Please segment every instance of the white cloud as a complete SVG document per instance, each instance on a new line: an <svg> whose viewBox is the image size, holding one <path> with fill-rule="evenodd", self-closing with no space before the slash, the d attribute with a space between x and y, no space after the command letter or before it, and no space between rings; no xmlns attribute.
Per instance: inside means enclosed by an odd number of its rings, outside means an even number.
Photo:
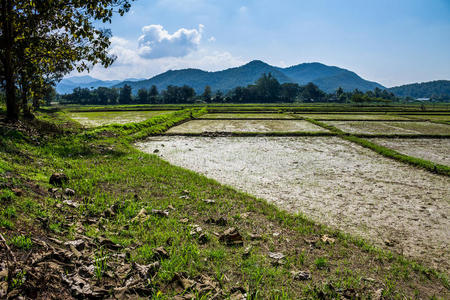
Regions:
<svg viewBox="0 0 450 300"><path fill-rule="evenodd" d="M118 37L111 37L111 44L110 53L117 56L116 61L107 69L100 66L95 66L89 74L97 79L108 80L117 79L121 80L132 77L137 78L149 78L166 71L187 68L197 68L208 71L216 71L241 65L245 63L244 59L237 57L226 51L214 49L210 47L202 47L200 43L197 46L195 51L192 51L184 56L176 57L170 57L166 56L149 59L141 55L142 48L139 41L131 41ZM203 26L199 26L199 33L203 32ZM80 75L74 72L68 76L73 76Z"/></svg>
<svg viewBox="0 0 450 300"><path fill-rule="evenodd" d="M196 50L200 43L204 26L200 24L198 29L189 29L181 28L172 34L165 30L162 25L149 25L142 28L142 35L138 38L139 48L139 55L144 58L150 59L154 59L166 57L183 57Z"/></svg>
<svg viewBox="0 0 450 300"><path fill-rule="evenodd" d="M216 40L217 39L213 36L212 36L207 40L210 42L215 42Z"/></svg>

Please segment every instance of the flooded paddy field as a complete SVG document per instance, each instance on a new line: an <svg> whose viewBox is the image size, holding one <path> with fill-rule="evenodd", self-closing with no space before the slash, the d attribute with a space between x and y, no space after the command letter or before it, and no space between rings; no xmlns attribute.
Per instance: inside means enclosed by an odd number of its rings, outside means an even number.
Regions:
<svg viewBox="0 0 450 300"><path fill-rule="evenodd" d="M136 145L141 150L150 153L157 149L162 158L173 164L198 172L223 183L271 202L282 208L294 213L302 213L316 221L368 239L378 246L399 252L442 270L448 270L450 259L448 227L450 229L450 179L381 156L370 150L336 137L202 137L160 136L151 138Z"/></svg>
<svg viewBox="0 0 450 300"><path fill-rule="evenodd" d="M326 123L332 125L345 132L357 134L411 134L434 135L450 135L450 126L444 124L440 124L428 122L398 122L394 121L384 122L375 122L353 121L326 121Z"/></svg>
<svg viewBox="0 0 450 300"><path fill-rule="evenodd" d="M422 139L418 138L412 139L389 139L373 138L369 140L375 143L392 149L404 154L415 157L420 158L431 161L435 163L441 164L445 165L450 166L450 139Z"/></svg>
<svg viewBox="0 0 450 300"><path fill-rule="evenodd" d="M406 117L389 114L352 114L340 113L320 114L316 114L310 113L312 114L294 114L295 117L309 118L319 120L411 120Z"/></svg>
<svg viewBox="0 0 450 300"><path fill-rule="evenodd" d="M69 117L77 121L83 125L89 127L93 127L111 124L124 124L134 122L141 122L158 115L169 113L174 111L102 111L100 112L75 112L69 113Z"/></svg>
<svg viewBox="0 0 450 300"><path fill-rule="evenodd" d="M292 115L288 114L265 113L264 113L207 113L209 114L202 115L201 118L212 119L237 119L243 118L254 119L292 119L293 117Z"/></svg>
<svg viewBox="0 0 450 300"><path fill-rule="evenodd" d="M214 132L296 132L300 131L307 132L328 132L327 130L303 120L194 120L182 124L178 126L173 127L167 131L167 133L176 134L191 133Z"/></svg>

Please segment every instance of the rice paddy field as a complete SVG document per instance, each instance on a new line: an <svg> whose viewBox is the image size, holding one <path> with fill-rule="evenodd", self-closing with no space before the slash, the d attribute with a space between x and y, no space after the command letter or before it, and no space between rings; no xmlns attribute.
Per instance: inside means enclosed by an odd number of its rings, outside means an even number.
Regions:
<svg viewBox="0 0 450 300"><path fill-rule="evenodd" d="M0 141L0 196L0 232L14 257L25 264L31 255L31 265L37 258L45 260L27 269L27 277L17 270L13 289L39 296L41 282L50 277L56 293L63 291L68 297L87 298L128 297L158 299L360 299L450 299L450 124L450 109L446 105L425 107L412 106L288 105L232 105L69 107L41 113L33 123L20 125L17 130L0 122L0 129L8 139ZM55 187L48 178L54 172L67 174L67 180ZM46 130L52 130L44 139L38 135ZM0 257L7 258L5 250Z"/></svg>
<svg viewBox="0 0 450 300"><path fill-rule="evenodd" d="M312 114L314 113L307 114L303 114L299 113L294 115L296 117L305 118L309 118L317 120L363 120L368 121L373 120L377 121L388 120L409 120L409 118L405 116L402 116L390 114L382 114L368 113L364 114L346 113L342 113L338 114L334 113L320 114Z"/></svg>
<svg viewBox="0 0 450 300"><path fill-rule="evenodd" d="M71 112L67 115L74 120L87 127L94 127L112 124L118 124L135 123L144 121L149 119L155 116L169 113L172 111L163 111L158 110L154 111L103 111Z"/></svg>
<svg viewBox="0 0 450 300"><path fill-rule="evenodd" d="M194 120L169 129L166 133L175 134L213 132L293 132L301 131L308 132L325 132L329 131L303 120L235 120L231 119L229 120Z"/></svg>
<svg viewBox="0 0 450 300"><path fill-rule="evenodd" d="M345 132L353 134L407 134L432 135L450 135L450 127L446 124L440 124L428 122L402 122L398 121L388 122L375 122L353 121L325 121L325 123L333 126Z"/></svg>

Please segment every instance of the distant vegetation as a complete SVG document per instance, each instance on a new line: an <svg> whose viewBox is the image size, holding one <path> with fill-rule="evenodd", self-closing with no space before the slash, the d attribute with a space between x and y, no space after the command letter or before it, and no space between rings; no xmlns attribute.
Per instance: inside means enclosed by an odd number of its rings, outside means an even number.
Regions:
<svg viewBox="0 0 450 300"><path fill-rule="evenodd" d="M173 104L196 103L268 103L281 102L285 103L302 102L329 102L348 103L377 102L381 103L400 100L394 94L378 88L364 93L358 90L351 92L345 92L343 88L339 88L334 92L329 94L321 90L318 86L311 82L302 86L295 83L281 83L270 73L264 74L253 84L248 85L244 87L239 86L229 91L225 94L220 91L213 92L211 87L206 86L201 94L197 94L194 88L184 85L179 87L170 85L160 93L155 85L151 86L149 89L143 88L139 89L137 95L133 95L131 86L127 84L121 88L110 88L102 87L91 90L87 88L77 88L70 94L60 96L60 102L68 104L92 104L96 105L121 104Z"/></svg>
<svg viewBox="0 0 450 300"><path fill-rule="evenodd" d="M450 100L450 80L439 80L435 81L421 83L417 83L404 85L387 89L391 92L400 97L425 98L431 98L437 100Z"/></svg>
<svg viewBox="0 0 450 300"><path fill-rule="evenodd" d="M372 90L377 87L384 90L384 87L378 83L365 80L360 77L355 73L348 70L332 66L328 66L320 63L306 63L300 64L286 68L275 67L258 60L254 60L242 66L215 72L208 72L197 69L193 69L171 70L148 79L134 82L125 81L113 87L122 87L126 84L131 86L134 95L140 88L147 88L154 85L160 90L166 89L169 85L176 86L180 86L187 85L192 87L197 93L201 93L206 86L210 86L212 91L218 91L227 92L239 86L244 86L252 84L265 73L266 74L270 73L281 83L295 83L301 85L305 85L311 82L327 93L331 93L340 87L345 91L352 91L356 89L363 91Z"/></svg>

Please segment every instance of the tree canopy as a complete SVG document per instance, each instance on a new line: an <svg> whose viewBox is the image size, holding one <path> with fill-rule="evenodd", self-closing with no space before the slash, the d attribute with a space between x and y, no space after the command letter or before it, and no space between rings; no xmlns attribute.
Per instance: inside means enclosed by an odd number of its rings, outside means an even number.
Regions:
<svg viewBox="0 0 450 300"><path fill-rule="evenodd" d="M122 15L130 9L131 0L54 0L50 1L46 0L31 1L27 0L0 0L0 30L0 53L1 83L6 95L7 115L9 119L17 120L19 115L19 103L16 98L17 91L22 97L22 108L26 113L29 97L33 98L33 104L37 106L45 91L64 75L75 69L79 71L88 70L94 65L99 64L107 67L114 61L115 57L109 55L107 51L110 45L111 31L97 27L99 23L111 22L112 16L116 13Z"/></svg>

